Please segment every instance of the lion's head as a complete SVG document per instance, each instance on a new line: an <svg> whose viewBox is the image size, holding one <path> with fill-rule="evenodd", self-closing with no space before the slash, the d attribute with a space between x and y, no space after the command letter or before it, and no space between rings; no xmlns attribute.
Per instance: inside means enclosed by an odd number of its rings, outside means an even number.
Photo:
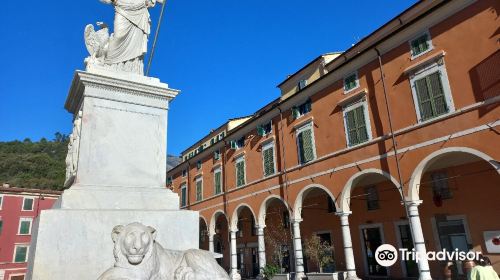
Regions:
<svg viewBox="0 0 500 280"><path fill-rule="evenodd" d="M152 253L156 235L156 229L149 226L141 225L143 224L135 222L125 226L121 225L115 226L112 231L112 239L115 244L114 249L114 253L117 263L125 265L125 260L132 265L139 265L145 258L149 257Z"/></svg>

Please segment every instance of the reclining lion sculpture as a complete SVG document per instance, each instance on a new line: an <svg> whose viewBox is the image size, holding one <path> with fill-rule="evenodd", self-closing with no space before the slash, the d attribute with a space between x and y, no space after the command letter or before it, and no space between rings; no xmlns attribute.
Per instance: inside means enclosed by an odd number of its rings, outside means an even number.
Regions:
<svg viewBox="0 0 500 280"><path fill-rule="evenodd" d="M114 256L116 261L114 266L103 273L97 280L230 280L229 275L218 265L211 252L196 249L192 249L185 251L165 250L159 243L155 241L157 231L153 228L139 223L132 223L125 226L121 225L116 226L112 231L112 239L114 243Z"/></svg>

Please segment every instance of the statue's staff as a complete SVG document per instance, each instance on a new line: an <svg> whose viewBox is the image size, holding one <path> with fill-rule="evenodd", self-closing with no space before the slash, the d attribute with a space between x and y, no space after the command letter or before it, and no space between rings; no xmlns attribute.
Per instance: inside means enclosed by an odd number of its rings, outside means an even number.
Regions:
<svg viewBox="0 0 500 280"><path fill-rule="evenodd" d="M159 1L162 5L162 6L158 23L155 34L152 46L151 52L149 57L147 66L146 71L146 76L149 76L150 69L154 55L156 45L163 17L166 4L167 0L163 0L162 3Z"/></svg>

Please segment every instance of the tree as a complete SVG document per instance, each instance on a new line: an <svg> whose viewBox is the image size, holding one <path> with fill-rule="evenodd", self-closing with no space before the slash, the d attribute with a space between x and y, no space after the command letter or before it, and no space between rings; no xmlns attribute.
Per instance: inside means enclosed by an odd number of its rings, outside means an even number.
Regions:
<svg viewBox="0 0 500 280"><path fill-rule="evenodd" d="M265 228L265 235L266 251L270 253L271 259L272 264L280 268L280 273L284 272L289 268L287 263L285 263L286 254L289 254L289 248L291 248L291 234L289 228L285 227L285 223L288 222L280 219L280 222L268 223L266 220L266 224L272 225Z"/></svg>
<svg viewBox="0 0 500 280"><path fill-rule="evenodd" d="M57 133L55 141L47 141L44 137L38 142L33 142L27 138L23 141L0 142L0 183L9 183L14 187L49 189L53 189L62 190L65 177L65 159L67 151L67 137L63 134Z"/></svg>
<svg viewBox="0 0 500 280"><path fill-rule="evenodd" d="M305 246L305 250L306 254L310 259L316 263L319 268L321 274L323 271L323 267L333 262L332 253L332 246L327 242L321 240L319 236L313 234L310 238L306 239Z"/></svg>

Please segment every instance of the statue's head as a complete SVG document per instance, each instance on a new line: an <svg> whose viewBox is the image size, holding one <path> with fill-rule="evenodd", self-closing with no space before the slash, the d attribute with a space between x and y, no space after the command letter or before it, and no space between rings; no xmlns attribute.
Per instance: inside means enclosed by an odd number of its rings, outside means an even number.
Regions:
<svg viewBox="0 0 500 280"><path fill-rule="evenodd" d="M140 223L135 222L125 226L121 225L115 226L112 231L112 239L115 244L114 249L115 258L119 264L120 263L124 265L125 260L132 265L139 265L144 259L152 254L154 244L156 236L156 230L152 227L144 225Z"/></svg>

